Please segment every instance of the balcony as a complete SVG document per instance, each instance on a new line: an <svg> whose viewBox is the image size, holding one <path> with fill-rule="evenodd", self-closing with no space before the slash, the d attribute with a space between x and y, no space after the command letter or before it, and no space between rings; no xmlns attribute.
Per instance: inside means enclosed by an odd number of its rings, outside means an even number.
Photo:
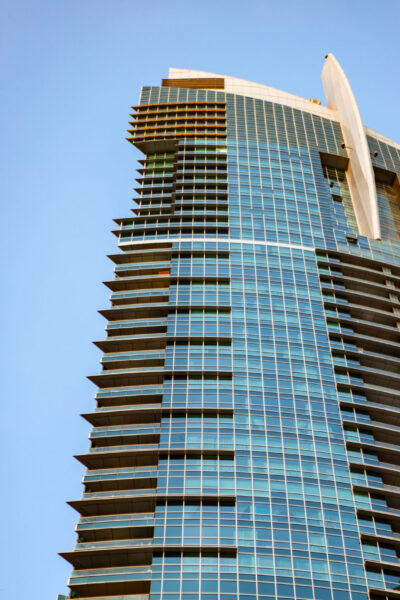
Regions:
<svg viewBox="0 0 400 600"><path fill-rule="evenodd" d="M95 396L100 406L116 406L124 404L135 404L135 398L142 400L142 396L146 396L149 402L159 402L161 401L164 389L163 385L157 385L152 384L148 385L143 385L124 387L107 388L98 391Z"/></svg>
<svg viewBox="0 0 400 600"><path fill-rule="evenodd" d="M109 581L125 581L146 579L150 579L151 575L151 565L142 565L135 567L128 567L122 568L115 567L100 569L85 569L73 570L69 579L68 584L69 587L80 584L81 585L91 583L105 583Z"/></svg>
<svg viewBox="0 0 400 600"><path fill-rule="evenodd" d="M79 569L98 568L110 566L131 566L150 561L154 551L161 551L180 552L184 550L189 553L202 551L205 552L214 552L222 547L225 552L229 552L232 556L236 555L236 546L230 545L226 545L220 546L216 543L211 545L187 544L156 545L152 539L151 543L147 543L128 546L118 546L103 548L97 548L77 549L71 552L60 553L60 555L73 565L75 569Z"/></svg>
<svg viewBox="0 0 400 600"><path fill-rule="evenodd" d="M356 365L346 364L348 365L336 364L335 359L334 358L335 366L335 370L339 375L339 370L345 370L351 380L353 376L358 377L363 380L365 384L369 384L373 385L380 384L380 387L386 387L391 388L394 390L400 390L400 373L396 373L396 372L373 368L369 366Z"/></svg>
<svg viewBox="0 0 400 600"><path fill-rule="evenodd" d="M386 561L379 559L373 559L368 557L364 557L365 563L367 567L380 567L385 568L397 573L398 574L400 574L400 561L398 558L397 561L392 562Z"/></svg>
<svg viewBox="0 0 400 600"><path fill-rule="evenodd" d="M171 412L174 414L186 415L191 409L197 413L206 412L209 414L214 414L233 415L232 405L228 406L220 403L216 406L206 406L196 403L192 403L188 406L166 406L156 402L152 403L148 403L132 404L127 406L122 405L99 407L92 413L86 413L81 415L90 423L96 427L101 426L111 426L159 422L161 418L162 413L169 416Z"/></svg>
<svg viewBox="0 0 400 600"><path fill-rule="evenodd" d="M204 206L202 209L196 209L184 207L176 208L175 214L184 217L191 216L209 217L217 218L223 216L229 217L229 213L227 208L211 207Z"/></svg>
<svg viewBox="0 0 400 600"><path fill-rule="evenodd" d="M93 441L106 437L109 438L115 438L136 437L139 435L150 435L159 434L161 429L160 421L152 423L131 424L122 426L103 426L94 428L89 435L89 439Z"/></svg>
<svg viewBox="0 0 400 600"><path fill-rule="evenodd" d="M175 192L185 191L191 189L197 190L202 189L208 190L208 189L225 191L228 189L228 181L227 177L219 177L215 172L212 177L210 172L210 177L198 177L200 176L193 177L193 174L189 172L179 172L178 170L175 186Z"/></svg>
<svg viewBox="0 0 400 600"><path fill-rule="evenodd" d="M143 422L156 421L161 418L161 403L148 403L146 404L141 404L125 406L117 406L99 407L93 412L80 415L94 426L120 425L138 422Z"/></svg>
<svg viewBox="0 0 400 600"><path fill-rule="evenodd" d="M383 485L379 486L374 486L367 483L363 484L354 481L353 485L354 489L371 493L378 493L387 500L388 506L392 511L393 509L400 510L400 488L396 486Z"/></svg>
<svg viewBox="0 0 400 600"><path fill-rule="evenodd" d="M123 265L119 265L115 267L114 272L119 275L123 273L141 272L145 270L148 271L158 271L162 270L169 269L171 264L170 260L166 261L150 262L138 262L124 263Z"/></svg>
<svg viewBox="0 0 400 600"><path fill-rule="evenodd" d="M236 496L229 490L225 493L199 493L198 491L191 493L171 493L167 494L159 492L152 487L147 494L138 494L130 497L120 496L105 497L88 499L84 498L77 500L68 502L69 505L80 513L84 517L93 517L104 518L105 515L117 515L121 516L121 513L144 512L154 512L158 501L163 502L167 501L184 502L222 502L230 504L236 503ZM155 455L154 464L156 465L159 457Z"/></svg>
<svg viewBox="0 0 400 600"><path fill-rule="evenodd" d="M346 416L347 415L342 415L342 420L345 425L355 425L361 429L364 430L372 431L375 436L376 441L396 442L400 443L400 427L379 421L370 420L367 422L364 420L357 419L357 415L354 419Z"/></svg>
<svg viewBox="0 0 400 600"><path fill-rule="evenodd" d="M385 339L368 335L353 331L347 328L342 331L340 329L336 330L331 329L328 327L331 344L335 344L334 348L337 348L338 340L339 339L343 340L344 347L361 347L361 352L365 350L378 350L392 354L396 357L400 356L400 350L399 346L400 338L400 329L399 332L399 339Z"/></svg>
<svg viewBox="0 0 400 600"><path fill-rule="evenodd" d="M227 162L216 162L212 168L203 164L200 166L197 160L193 163L192 168L186 162L182 165L181 161L177 163L176 172L177 176L183 177L191 174L193 180L197 177L210 177L218 175L224 176L226 181L227 173Z"/></svg>
<svg viewBox="0 0 400 600"><path fill-rule="evenodd" d="M124 490L113 490L85 493L82 495L81 502L85 501L89 501L91 502L96 501L101 504L101 501L106 501L105 507L107 507L110 501L125 499L134 500L138 498L151 496L156 493L156 478L154 481L154 485L150 487Z"/></svg>
<svg viewBox="0 0 400 600"><path fill-rule="evenodd" d="M396 532L392 531L384 531L386 532L378 531L367 531L364 529L364 525L361 521L360 528L362 539L369 540L378 540L384 543L392 544L399 548L400 548L400 534Z"/></svg>
<svg viewBox="0 0 400 600"><path fill-rule="evenodd" d="M95 450L95 448L118 444L119 443L123 444L130 442L141 443L158 442L161 429L161 425L158 423L142 423L137 425L131 424L132 425L116 426L100 427L93 429L89 436L93 446L90 450Z"/></svg>
<svg viewBox="0 0 400 600"><path fill-rule="evenodd" d="M394 341L398 344L400 339L400 331L397 327L373 322L368 320L364 320L353 318L349 314L348 318L343 316L336 318L329 316L328 320L337 320L342 325L353 330L342 332L346 335L353 333L356 335L361 333L361 334L369 336L379 336L380 339ZM332 333L336 332L331 329Z"/></svg>
<svg viewBox="0 0 400 600"><path fill-rule="evenodd" d="M101 447L97 448L91 448L87 454L77 455L74 457L85 466L90 469L110 468L153 465L157 464L157 459L159 451L159 447L158 443L142 444L131 444Z"/></svg>
<svg viewBox="0 0 400 600"><path fill-rule="evenodd" d="M361 447L378 452L381 451L388 451L395 457L400 451L400 440L398 436L395 437L398 443L395 444L387 443L376 438L378 433L377 430L373 433L361 431L354 427L354 431L350 430L344 430L346 441ZM369 427L368 426L362 425L363 430Z"/></svg>
<svg viewBox="0 0 400 600"><path fill-rule="evenodd" d="M346 441L349 448L353 447L362 448L369 452L373 452L376 456L376 461L371 462L371 466L378 466L380 462L389 464L393 467L398 467L400 459L400 446L371 441L371 442L359 440L346 436ZM348 459L352 462L352 458Z"/></svg>
<svg viewBox="0 0 400 600"><path fill-rule="evenodd" d="M148 289L163 288L168 287L170 278L169 272L168 274L141 275L124 277L109 281L103 282L112 292L122 291L128 291Z"/></svg>
<svg viewBox="0 0 400 600"><path fill-rule="evenodd" d="M175 210L179 210L188 207L194 207L198 208L203 207L206 209L209 207L222 208L228 210L229 203L227 197L219 197L214 196L210 198L205 196L201 198L188 197L184 197L175 199Z"/></svg>
<svg viewBox="0 0 400 600"><path fill-rule="evenodd" d="M351 292L371 294L375 292L377 297L386 297L390 293L395 295L400 293L400 289L389 286L384 283L377 281L377 279L371 280L361 279L347 275L344 275L339 273L335 273L330 276L334 284L338 283L345 286L345 291ZM325 273L319 273L322 277L326 277ZM391 279L391 277L387 275L386 279ZM323 281L321 285L324 285Z"/></svg>
<svg viewBox="0 0 400 600"><path fill-rule="evenodd" d="M120 386L155 385L159 385L163 383L164 377L164 370L163 366L157 366L153 367L148 367L130 368L115 370L108 370L104 371L98 375L88 376L88 379L101 388L107 388Z"/></svg>
<svg viewBox="0 0 400 600"><path fill-rule="evenodd" d="M165 359L165 349L150 349L146 350L139 351L133 351L125 353L107 353L102 356L101 362L103 365L112 364L123 362L130 362L135 363L139 361L160 361Z"/></svg>
<svg viewBox="0 0 400 600"><path fill-rule="evenodd" d="M172 248L170 244L158 246L155 248L143 248L139 250L128 252L112 254L107 256L116 264L119 265L130 264L137 261L140 265L142 258L145 262L148 261L154 262L159 260L166 261L164 260L170 261L172 254Z"/></svg>
<svg viewBox="0 0 400 600"><path fill-rule="evenodd" d="M116 292L110 295L110 299L113 306L118 305L131 304L136 302L138 303L153 302L168 301L169 287L156 287L154 288L144 288L136 290Z"/></svg>
<svg viewBox="0 0 400 600"><path fill-rule="evenodd" d="M373 516L377 518L381 518L389 521L392 525L394 529L399 530L400 528L400 511L394 508L388 507L374 507L365 505L357 504L356 508L359 514L364 515Z"/></svg>
<svg viewBox="0 0 400 600"><path fill-rule="evenodd" d="M100 469L87 471L86 475L83 477L82 481L85 485L89 485L93 488L94 483L109 483L113 485L117 482L128 480L126 481L138 480L145 479L152 479L158 477L158 466L153 466L151 467L128 468L112 469Z"/></svg>
<svg viewBox="0 0 400 600"><path fill-rule="evenodd" d="M134 513L132 514L108 515L96 517L82 517L76 527L76 531L79 533L84 533L86 538L89 534L98 531L102 535L111 529L131 529L134 531L142 529L153 528L154 526L154 513Z"/></svg>
<svg viewBox="0 0 400 600"><path fill-rule="evenodd" d="M76 548L77 551L82 550L115 549L124 548L136 548L146 546L151 546L154 541L152 537L150 538L129 539L115 540L106 540L90 542L77 543Z"/></svg>
<svg viewBox="0 0 400 600"><path fill-rule="evenodd" d="M400 275L394 273L392 268L390 274L386 273L382 270L386 263L368 260L358 257L351 257L347 254L341 254L341 260L332 257L326 258L318 257L318 263L323 265L330 264L335 269L339 268L343 275L347 277L353 277L355 274L358 279L372 281L374 282L379 281L384 284L386 280L392 280L400 285ZM350 258L355 258L361 261L357 263L348 262Z"/></svg>
<svg viewBox="0 0 400 600"><path fill-rule="evenodd" d="M78 594L81 599L91 598L89 600L149 600L149 595L142 592L149 591L151 575L151 564L144 564L136 566L86 569L73 570L67 585Z"/></svg>
<svg viewBox="0 0 400 600"><path fill-rule="evenodd" d="M142 318L108 322L106 329L108 336L113 337L123 334L124 335L136 333L145 333L148 329L147 333L160 333L160 330L166 330L168 322L166 317L161 316L160 318L152 317L154 318Z"/></svg>
<svg viewBox="0 0 400 600"><path fill-rule="evenodd" d="M164 381L164 377L174 378L189 377L192 375L196 377L205 376L219 377L224 380L232 379L232 368L223 363L219 368L216 363L214 368L210 365L206 364L198 369L194 369L189 365L173 369L165 369L162 367L143 367L136 369L127 369L104 371L98 375L90 376L87 378L101 388L121 387L143 385L161 385Z"/></svg>
<svg viewBox="0 0 400 600"><path fill-rule="evenodd" d="M166 340L166 327L164 331L158 331L154 333L140 334L131 334L108 337L104 340L95 341L94 344L101 350L106 353L111 352L124 352L142 349L153 348L157 348L165 346Z"/></svg>
<svg viewBox="0 0 400 600"><path fill-rule="evenodd" d="M173 173L167 177L163 176L155 177L154 174L151 178L149 177L145 177L138 181L140 181L142 185L138 188L135 188L135 191L141 194L141 196L145 196L152 195L155 190L159 190L164 195L169 195L173 193Z"/></svg>
<svg viewBox="0 0 400 600"><path fill-rule="evenodd" d="M346 364L347 359L358 361L361 367L366 368L374 368L378 364L388 371L400 374L400 357L389 354L381 353L362 348L358 348L355 346L352 348L343 347L344 356L340 364Z"/></svg>
<svg viewBox="0 0 400 600"><path fill-rule="evenodd" d="M115 353L109 357L106 353L101 360L103 371L117 368L120 369L126 369L138 367L163 367L165 357L164 352L160 352L154 351L153 355L151 350L148 355L144 354L141 358L139 351L137 356L131 356L131 353Z"/></svg>
<svg viewBox="0 0 400 600"><path fill-rule="evenodd" d="M166 216L161 218L153 217L137 217L133 222L130 228L133 234L138 230L178 228L182 229L187 228L214 227L228 227L229 224L227 212L223 212L215 217L208 217L205 215L201 218L195 218L193 211L186 215L173 214L172 216ZM117 230L113 232L117 235L121 234L121 238L123 240L130 236L125 233L121 233L121 230Z"/></svg>
<svg viewBox="0 0 400 600"><path fill-rule="evenodd" d="M102 454L107 455L110 453L118 453L135 452L137 451L142 453L159 449L159 443L148 443L142 442L138 444L125 444L105 446L93 447L89 449L89 453L93 455L97 454L98 455Z"/></svg>
<svg viewBox="0 0 400 600"><path fill-rule="evenodd" d="M148 232L140 233L126 240L121 240L118 244L122 247L131 248L140 242L153 241L157 242L170 241L170 242L179 241L185 239L189 240L195 237L205 238L210 241L223 240L221 239L227 240L229 237L229 233L228 228L209 230L206 228L202 228L188 229L187 231L177 228L176 228L165 231L165 232L154 229Z"/></svg>
<svg viewBox="0 0 400 600"><path fill-rule="evenodd" d="M368 306L358 303L350 303L346 304L346 309L350 314L351 318L355 318L392 327L395 327L397 322L399 319L393 311L393 305L389 302L382 308L378 308L369 304Z"/></svg>
<svg viewBox="0 0 400 600"><path fill-rule="evenodd" d="M133 511L150 512L154 512L156 507L156 490L152 488L147 494L139 494L128 496L112 496L100 498L83 498L79 500L67 502L67 503L84 517L104 517L104 515L113 514L121 516L125 513L132 513Z"/></svg>
<svg viewBox="0 0 400 600"><path fill-rule="evenodd" d="M382 474L382 476L393 478L397 481L400 475L399 469L399 465L395 463L390 463L382 461L377 458L363 456L361 455L357 458L353 456L349 456L349 462L350 466L355 467L362 467L366 469L371 468L375 471L377 471Z"/></svg>
<svg viewBox="0 0 400 600"><path fill-rule="evenodd" d="M139 304L139 303L113 307L103 310L98 311L100 314L110 321L117 320L117 321L122 320L122 321L129 320L152 319L158 317L163 317L167 316L169 307L168 302L163 298L153 298L155 300ZM107 327L107 330L112 328Z"/></svg>
<svg viewBox="0 0 400 600"><path fill-rule="evenodd" d="M228 216L224 219L220 218L210 219L214 222L207 222L207 218L195 220L185 223L167 223L163 224L157 223L140 226L135 227L131 233L126 233L120 234L120 231L112 232L119 236L119 244L128 244L151 236L160 237L181 234L182 236L187 235L202 234L209 233L207 235L223 233L227 234L229 230ZM113 282L105 282L105 285L113 289L109 284Z"/></svg>
<svg viewBox="0 0 400 600"><path fill-rule="evenodd" d="M136 198L136 201L138 201L138 208L131 209L134 214L140 217L147 216L155 214L163 215L163 216L172 214L172 198L168 199L164 202L148 202L143 198Z"/></svg>
<svg viewBox="0 0 400 600"><path fill-rule="evenodd" d="M367 399L374 403L396 407L398 407L400 402L400 392L392 389L393 388L387 388L380 386L371 385L363 382L357 383L353 381L342 382L338 381L338 388L339 394L347 388L351 389L354 391L364 393Z"/></svg>
<svg viewBox="0 0 400 600"><path fill-rule="evenodd" d="M395 313L391 312L394 307L398 307L398 303L394 302L387 297L378 296L371 293L355 291L325 282L321 282L321 286L324 292L328 294L334 292L338 294L338 297L326 295L324 297L324 303L330 305L334 305L340 308L351 308L368 311L374 311L377 313L381 312L393 317Z"/></svg>
<svg viewBox="0 0 400 600"><path fill-rule="evenodd" d="M160 199L165 199L170 202L171 200L172 189L168 192L164 192L164 191L152 193L151 194L151 190L148 190L150 193L144 194L142 194L135 199L139 203L150 200L155 199L159 200ZM141 189L140 187L139 192L140 194Z"/></svg>

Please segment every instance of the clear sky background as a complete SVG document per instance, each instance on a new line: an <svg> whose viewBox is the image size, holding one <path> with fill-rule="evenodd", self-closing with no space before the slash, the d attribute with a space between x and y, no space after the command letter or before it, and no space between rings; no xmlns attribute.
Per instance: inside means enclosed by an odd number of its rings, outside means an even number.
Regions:
<svg viewBox="0 0 400 600"><path fill-rule="evenodd" d="M365 124L400 143L399 104L399 34L400 0L239 0L165 1L151 0L0 0L1 90L1 187L2 331L1 358L2 418L1 453L3 490L0 496L2 523L0 600L55 600L57 593L64 593L71 568L56 552L73 549L75 542L74 526L79 516L64 501L81 497L83 468L71 455L87 451L89 426L78 414L93 409L95 387L84 377L98 372L100 353L89 341L103 338L105 321L95 310L108 306L108 291L100 282L112 278L112 264L105 256L116 251L116 238L110 233L113 218L129 215L138 153L125 139L131 105L137 103L141 85L158 85L170 66L197 69L235 76L262 83L305 97L323 99L320 75L326 52L334 53L350 80Z"/></svg>

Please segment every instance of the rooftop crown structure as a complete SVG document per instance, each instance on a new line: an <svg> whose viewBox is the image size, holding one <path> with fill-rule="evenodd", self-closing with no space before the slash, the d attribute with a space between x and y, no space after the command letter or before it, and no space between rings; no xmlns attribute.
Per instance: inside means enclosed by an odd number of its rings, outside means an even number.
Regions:
<svg viewBox="0 0 400 600"><path fill-rule="evenodd" d="M335 57L328 55L321 75L328 105L240 79L197 71L173 69L159 87L143 87L129 131L129 141L141 151L133 216L116 219L119 252L111 256L116 277L107 282L112 306L99 312L107 319L106 338L95 343L103 353L101 373L89 377L97 387L95 410L82 416L93 426L88 453L75 457L86 467L83 498L68 503L79 512L76 548L61 555L72 564L69 598L92 600L386 600L400 598L400 185L400 145L364 127L351 87Z"/></svg>

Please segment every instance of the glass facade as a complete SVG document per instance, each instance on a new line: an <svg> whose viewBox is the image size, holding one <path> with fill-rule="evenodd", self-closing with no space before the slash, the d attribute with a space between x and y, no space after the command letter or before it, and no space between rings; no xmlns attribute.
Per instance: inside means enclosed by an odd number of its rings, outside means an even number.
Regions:
<svg viewBox="0 0 400 600"><path fill-rule="evenodd" d="M220 80L210 80L217 89L201 89L201 80L190 78L190 86L144 87L128 139L142 151L134 216L118 220L119 253L112 256L116 278L106 283L111 291L111 307L100 312L107 318L106 339L95 343L103 352L101 372L89 378L98 386L96 410L83 416L93 425L89 452L77 457L86 468L83 498L69 503L80 513L76 549L62 554L73 566L69 597L97 600L359 600L400 597L400 435L400 260L399 147L368 137L375 170L383 240L371 240L360 235L346 171L348 158L340 123L317 112L221 90Z"/></svg>

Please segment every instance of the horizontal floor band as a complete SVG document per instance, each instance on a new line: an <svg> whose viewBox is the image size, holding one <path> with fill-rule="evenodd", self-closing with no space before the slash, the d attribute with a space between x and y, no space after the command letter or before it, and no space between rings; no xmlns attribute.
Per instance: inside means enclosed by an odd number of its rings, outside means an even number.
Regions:
<svg viewBox="0 0 400 600"><path fill-rule="evenodd" d="M136 245L162 243L163 245L167 241L168 243L185 242L209 242L216 243L214 242L227 243L237 243L255 245L269 246L290 248L313 252L315 252L315 248L305 246L286 243L270 242L265 241L249 240L238 238L211 238L199 237L187 238L175 237L177 238L172 238L156 240L142 240L123 242L119 242L119 246L128 245Z"/></svg>

